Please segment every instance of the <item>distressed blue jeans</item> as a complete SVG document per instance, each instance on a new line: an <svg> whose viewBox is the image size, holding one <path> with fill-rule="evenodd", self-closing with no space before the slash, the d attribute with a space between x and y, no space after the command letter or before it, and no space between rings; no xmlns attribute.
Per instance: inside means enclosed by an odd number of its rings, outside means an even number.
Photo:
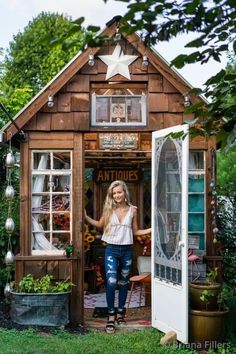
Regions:
<svg viewBox="0 0 236 354"><path fill-rule="evenodd" d="M123 313L124 310L128 292L129 277L131 270L132 261L133 255L133 245L113 245L109 244L106 246L105 257L105 269L107 281L106 295L108 311L108 315L112 315L115 314L115 291L118 284L119 287L118 313ZM120 272L117 271L120 270Z"/></svg>

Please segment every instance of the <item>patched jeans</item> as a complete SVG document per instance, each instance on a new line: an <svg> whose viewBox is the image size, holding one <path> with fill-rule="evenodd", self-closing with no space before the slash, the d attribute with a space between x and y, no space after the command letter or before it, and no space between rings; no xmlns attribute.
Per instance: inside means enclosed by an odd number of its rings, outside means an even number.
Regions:
<svg viewBox="0 0 236 354"><path fill-rule="evenodd" d="M115 314L115 292L117 285L119 286L118 313L123 313L124 310L128 292L129 277L131 270L132 261L133 255L133 245L113 245L109 244L106 246L105 257L105 269L107 281L106 297L107 301L108 311L108 315L112 315Z"/></svg>

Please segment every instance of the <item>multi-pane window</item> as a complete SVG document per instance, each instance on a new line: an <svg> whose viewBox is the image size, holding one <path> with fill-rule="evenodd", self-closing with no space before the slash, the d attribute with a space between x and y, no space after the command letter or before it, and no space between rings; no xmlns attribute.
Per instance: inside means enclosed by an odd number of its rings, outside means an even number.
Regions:
<svg viewBox="0 0 236 354"><path fill-rule="evenodd" d="M130 89L122 89L124 90L117 89L110 89L103 92L100 90L93 92L92 97L92 126L107 126L111 125L114 126L118 125L129 126L142 126L146 125L146 97L145 93L140 90L131 91Z"/></svg>
<svg viewBox="0 0 236 354"><path fill-rule="evenodd" d="M72 174L72 155L71 151L61 151L32 151L32 157L31 190L32 234L32 254L38 254L53 253L62 254L66 246L71 242L72 230L72 212L71 208Z"/></svg>
<svg viewBox="0 0 236 354"><path fill-rule="evenodd" d="M205 246L205 176L204 155L204 151L190 151L189 160L189 184L188 207L188 219L189 241L189 247L204 250Z"/></svg>

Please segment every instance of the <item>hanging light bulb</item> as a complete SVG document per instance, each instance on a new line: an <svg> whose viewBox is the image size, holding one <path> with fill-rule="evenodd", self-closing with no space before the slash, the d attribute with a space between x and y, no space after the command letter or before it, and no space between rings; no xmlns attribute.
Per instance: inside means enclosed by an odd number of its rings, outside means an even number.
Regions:
<svg viewBox="0 0 236 354"><path fill-rule="evenodd" d="M14 262L14 255L11 250L8 250L6 255L5 258L5 263L8 265L12 265Z"/></svg>
<svg viewBox="0 0 236 354"><path fill-rule="evenodd" d="M49 95L48 98L48 104L47 102L48 107L52 108L54 105L54 99L53 95Z"/></svg>
<svg viewBox="0 0 236 354"><path fill-rule="evenodd" d="M217 238L215 236L213 239L213 244L216 244L217 242Z"/></svg>
<svg viewBox="0 0 236 354"><path fill-rule="evenodd" d="M89 58L88 62L89 66L94 66L95 63L94 58L94 54L92 53L89 54Z"/></svg>
<svg viewBox="0 0 236 354"><path fill-rule="evenodd" d="M4 289L4 294L7 298L8 297L10 296L11 290L10 283L7 282Z"/></svg>
<svg viewBox="0 0 236 354"><path fill-rule="evenodd" d="M11 200L13 200L14 196L14 188L10 185L8 185L5 191L5 195L6 199Z"/></svg>
<svg viewBox="0 0 236 354"><path fill-rule="evenodd" d="M142 60L142 65L145 67L147 67L149 63L148 60L148 58L146 54L144 54Z"/></svg>
<svg viewBox="0 0 236 354"><path fill-rule="evenodd" d="M14 220L10 217L8 217L6 221L5 226L6 232L11 233L13 232L15 227Z"/></svg>
<svg viewBox="0 0 236 354"><path fill-rule="evenodd" d="M211 181L210 183L210 187L213 188L215 187L215 185L214 181Z"/></svg>
<svg viewBox="0 0 236 354"><path fill-rule="evenodd" d="M189 95L188 94L184 94L184 107L186 108L191 106L191 100Z"/></svg>
<svg viewBox="0 0 236 354"><path fill-rule="evenodd" d="M14 167L15 161L14 155L13 155L12 151L9 151L6 157L6 166L9 168Z"/></svg>

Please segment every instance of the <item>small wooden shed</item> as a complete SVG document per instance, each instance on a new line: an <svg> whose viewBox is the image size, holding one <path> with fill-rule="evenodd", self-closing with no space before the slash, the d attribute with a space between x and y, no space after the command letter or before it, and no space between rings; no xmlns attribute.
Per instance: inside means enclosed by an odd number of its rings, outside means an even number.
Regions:
<svg viewBox="0 0 236 354"><path fill-rule="evenodd" d="M151 223L151 174L152 132L181 124L192 117L183 113L188 102L199 102L201 98L188 94L190 86L156 51L145 47L139 36L135 34L127 36L123 35L119 41L114 40L120 21L120 17L116 17L107 24L102 34L111 37L101 48L88 48L79 54L20 111L14 119L16 125L28 135L24 141L20 140L15 124L9 122L4 129L4 139L19 142L21 158L20 167L20 252L16 257L15 271L16 283L28 272L40 276L46 273L54 275L58 280L70 277L74 285L71 298L71 324L83 323L83 309L84 283L86 282L93 292L96 287L96 282L91 275L95 266L99 265L102 271L103 246L99 240L99 234L84 226L84 207L93 218L100 218L106 189L112 180L121 179L128 183L133 204L138 205L140 227L149 227ZM189 245L208 262L218 262L214 249L210 209L209 183L215 176L215 139L205 140L199 137L190 142L189 186ZM136 258L143 253L143 245L135 241L134 273L136 270ZM73 255L68 258L65 254L65 248L70 242L73 246ZM169 228L175 230L175 222L173 218Z"/></svg>

